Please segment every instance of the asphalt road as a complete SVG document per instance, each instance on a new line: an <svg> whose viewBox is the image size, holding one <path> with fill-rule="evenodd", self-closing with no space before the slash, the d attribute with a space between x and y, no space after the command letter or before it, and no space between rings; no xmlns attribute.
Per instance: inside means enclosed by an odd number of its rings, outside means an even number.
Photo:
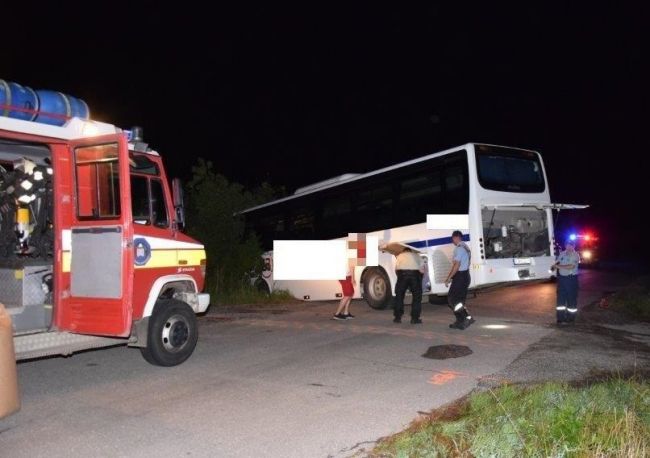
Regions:
<svg viewBox="0 0 650 458"><path fill-rule="evenodd" d="M21 413L0 422L0 457L149 456L318 457L347 456L372 445L377 438L401 430L421 412L440 406L472 390L479 381L506 368L525 349L550 333L554 319L554 284L533 284L490 291L470 300L470 308L478 323L463 332L447 328L453 314L445 307L426 304L423 313L424 325L392 324L390 311L373 311L361 302L353 302L354 321L340 322L330 321L334 303L314 303L288 307L286 312L244 313L213 313L201 319L199 346L190 360L176 368L158 368L145 363L137 350L122 347L81 353L72 357L43 359L18 364L23 406ZM625 276L591 271L583 274L581 305L598 299L604 291L616 289L625 281ZM454 359L436 360L421 357L431 345L459 344L471 348L472 355Z"/></svg>

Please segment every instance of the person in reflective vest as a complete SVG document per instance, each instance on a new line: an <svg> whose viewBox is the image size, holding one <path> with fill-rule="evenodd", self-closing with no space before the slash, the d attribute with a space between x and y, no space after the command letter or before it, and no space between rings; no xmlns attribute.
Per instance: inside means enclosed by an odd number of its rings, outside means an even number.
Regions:
<svg viewBox="0 0 650 458"><path fill-rule="evenodd" d="M463 233L457 230L452 233L452 241L455 246L453 253L452 267L445 281L445 286L449 287L448 299L448 303L456 318L455 322L448 327L463 330L468 327L475 321L469 313L466 307L466 298L471 279L469 271L471 256L470 248L462 241Z"/></svg>
<svg viewBox="0 0 650 458"><path fill-rule="evenodd" d="M560 253L554 266L557 271L557 301L556 308L557 324L574 323L578 311L577 304L578 288L578 267L580 260L579 254L575 250L575 243L570 240L565 243L565 250Z"/></svg>

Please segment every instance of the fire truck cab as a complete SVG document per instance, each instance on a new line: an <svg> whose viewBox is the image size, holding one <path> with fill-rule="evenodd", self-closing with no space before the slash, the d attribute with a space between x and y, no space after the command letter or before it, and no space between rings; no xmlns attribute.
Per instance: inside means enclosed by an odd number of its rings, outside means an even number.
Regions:
<svg viewBox="0 0 650 458"><path fill-rule="evenodd" d="M154 365L169 366L180 364L192 354L198 339L196 313L204 312L209 304L209 295L203 293L206 263L204 246L181 232L184 222L182 187L175 179L171 190L160 156L143 142L141 130L124 131L110 124L74 118L59 126L1 116L0 110L0 300L12 316L16 359L24 359L60 354L67 355L80 350L124 344L139 347L145 359Z"/></svg>

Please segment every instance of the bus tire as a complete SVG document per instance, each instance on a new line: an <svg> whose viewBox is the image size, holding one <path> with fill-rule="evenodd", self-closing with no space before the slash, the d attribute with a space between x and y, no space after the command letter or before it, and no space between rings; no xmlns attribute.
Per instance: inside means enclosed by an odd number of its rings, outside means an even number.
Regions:
<svg viewBox="0 0 650 458"><path fill-rule="evenodd" d="M448 305L448 300L447 296L443 296L434 294L430 294L428 297L429 304L445 306Z"/></svg>
<svg viewBox="0 0 650 458"><path fill-rule="evenodd" d="M392 303L392 290L389 278L383 269L375 268L371 268L365 273L363 281L363 296L364 298L371 308L380 310L389 307Z"/></svg>
<svg viewBox="0 0 650 458"><path fill-rule="evenodd" d="M145 360L154 365L167 367L179 365L189 358L195 349L198 339L198 326L195 314L189 305L181 301L173 299L159 299L155 306L149 321L147 341L147 346L140 349Z"/></svg>

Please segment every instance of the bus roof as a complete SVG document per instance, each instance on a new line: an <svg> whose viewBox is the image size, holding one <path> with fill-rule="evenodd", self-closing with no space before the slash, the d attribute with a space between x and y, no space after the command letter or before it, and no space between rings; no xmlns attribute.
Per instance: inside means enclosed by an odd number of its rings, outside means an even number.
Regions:
<svg viewBox="0 0 650 458"><path fill-rule="evenodd" d="M290 200L344 184L352 182L375 175L427 160L435 157L444 155L459 151L471 145L500 146L490 144L469 142L465 144L403 162L372 171L361 174L346 174L299 188L297 190L295 194L260 205L246 209L240 212L242 214ZM506 147L506 148L533 152L535 151L522 148Z"/></svg>

